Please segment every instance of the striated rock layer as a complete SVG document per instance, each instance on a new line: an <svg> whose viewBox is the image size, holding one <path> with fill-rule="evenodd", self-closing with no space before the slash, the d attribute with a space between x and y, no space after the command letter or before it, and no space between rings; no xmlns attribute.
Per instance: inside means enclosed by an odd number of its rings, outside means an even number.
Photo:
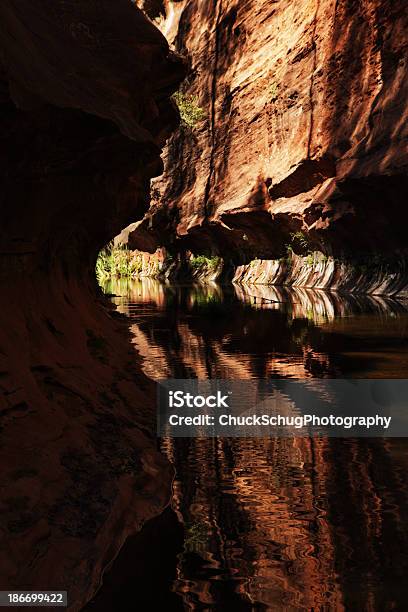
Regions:
<svg viewBox="0 0 408 612"><path fill-rule="evenodd" d="M98 250L127 224L147 211L149 179L162 171L161 147L179 119L170 98L184 74L182 64L170 52L164 37L129 0L86 2L4 0L0 7L0 96L1 112L0 279L2 290L0 334L1 497L0 504L0 589L67 590L70 609L79 610L99 586L103 570L113 560L128 534L136 531L168 503L172 470L156 449L153 410L154 398L152 385L138 368L125 324L98 303L94 267Z"/></svg>
<svg viewBox="0 0 408 612"><path fill-rule="evenodd" d="M208 2L167 3L167 21L162 21L162 31L175 32L174 47L189 58L191 70L182 91L195 97L206 118L191 129L183 125L171 139L165 157L166 172L153 189L154 200L143 222L129 236L131 247L153 251L160 244L177 251L212 252L232 259L235 264L247 264L252 258L273 259L282 256L295 233L301 236L303 247L297 253L318 251L337 257L377 253L405 258L408 184L407 109L407 14L405 0L302 0L298 2L261 0L215 0Z"/></svg>
<svg viewBox="0 0 408 612"><path fill-rule="evenodd" d="M408 272L404 260L398 269L392 269L379 261L375 261L369 266L363 263L357 265L347 261L339 261L323 256L319 253L314 253L304 257L293 255L289 258L277 260L268 260L254 259L250 263L237 266L234 271L233 282L244 285L265 285L301 287L360 294L382 295L406 297L408 293Z"/></svg>

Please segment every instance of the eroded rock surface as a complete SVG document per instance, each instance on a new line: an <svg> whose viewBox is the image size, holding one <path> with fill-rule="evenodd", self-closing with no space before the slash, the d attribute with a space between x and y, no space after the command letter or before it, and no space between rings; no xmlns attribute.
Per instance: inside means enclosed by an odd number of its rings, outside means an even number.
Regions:
<svg viewBox="0 0 408 612"><path fill-rule="evenodd" d="M154 397L152 385L138 368L125 324L100 305L93 270L99 249L133 219L142 217L148 206L149 180L162 171L161 146L179 121L170 97L184 74L183 64L170 52L165 38L129 0L86 2L6 0L0 5L0 93L1 177L0 276L2 291L0 335L1 498L0 503L1 589L67 590L70 609L79 610L98 588L103 570L114 558L129 533L133 533L167 504L172 470L156 449L154 432Z"/></svg>
<svg viewBox="0 0 408 612"><path fill-rule="evenodd" d="M181 127L166 149L166 175L155 184L154 201L143 223L130 235L130 244L140 249L165 244L174 250L208 251L230 257L240 265L255 257L269 259L281 256L293 233L302 232L310 248L327 254L358 253L405 253L406 246L407 148L407 14L405 0L344 0L303 0L298 2L261 0L215 0L211 2L187 2L179 18L174 47L189 58L192 71L182 91L195 97L206 118L192 129ZM174 5L170 2L166 12L174 23Z"/></svg>

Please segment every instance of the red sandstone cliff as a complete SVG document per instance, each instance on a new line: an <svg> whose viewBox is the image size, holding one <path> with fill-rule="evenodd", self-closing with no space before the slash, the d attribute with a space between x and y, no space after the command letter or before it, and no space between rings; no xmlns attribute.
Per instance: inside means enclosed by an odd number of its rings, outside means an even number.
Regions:
<svg viewBox="0 0 408 612"><path fill-rule="evenodd" d="M171 469L157 450L153 430L153 386L137 367L126 327L98 304L94 267L98 250L133 218L141 217L148 206L149 180L162 171L161 145L177 123L177 114L169 99L183 75L183 66L170 52L163 36L129 0L85 2L6 0L0 5L0 92L1 116L0 277L2 292L0 335L1 496L0 505L0 589L67 590L70 609L79 610L98 588L104 568L115 557L124 540L166 505L170 492Z"/></svg>
<svg viewBox="0 0 408 612"><path fill-rule="evenodd" d="M142 225L129 237L132 247L151 250L164 243L176 250L212 251L233 259L235 263L244 263L253 258L271 259L282 255L294 232L302 232L310 247L328 254L357 253L403 253L406 248L405 226L407 221L405 202L408 194L407 101L407 38L408 14L404 0L314 0L297 2L261 0L196 2L166 3L168 17L161 28L174 38L174 47L189 58L191 70L182 91L196 96L207 117L192 130L182 126L166 148L166 175L155 184L153 204Z"/></svg>

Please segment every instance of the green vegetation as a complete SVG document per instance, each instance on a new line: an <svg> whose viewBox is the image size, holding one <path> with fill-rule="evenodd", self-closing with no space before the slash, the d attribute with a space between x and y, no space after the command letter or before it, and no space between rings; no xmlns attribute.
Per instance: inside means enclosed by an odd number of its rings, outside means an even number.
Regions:
<svg viewBox="0 0 408 612"><path fill-rule="evenodd" d="M166 268L167 268L174 263L174 257L171 253L167 253L165 257L163 267Z"/></svg>
<svg viewBox="0 0 408 612"><path fill-rule="evenodd" d="M276 82L274 82L270 85L269 89L269 93L271 101L274 102L278 99L278 86Z"/></svg>
<svg viewBox="0 0 408 612"><path fill-rule="evenodd" d="M195 301L191 308L192 312L207 316L214 315L216 316L225 313L225 306L217 295L197 296Z"/></svg>
<svg viewBox="0 0 408 612"><path fill-rule="evenodd" d="M204 110L199 105L197 96L191 95L187 95L181 92L177 92L173 95L173 99L176 103L178 107L183 125L193 129L201 122L205 119L206 115Z"/></svg>
<svg viewBox="0 0 408 612"><path fill-rule="evenodd" d="M114 246L113 241L103 249L99 253L96 265L96 275L99 282L115 276L120 277L134 277L138 275L142 269L142 256L130 250L124 245Z"/></svg>
<svg viewBox="0 0 408 612"><path fill-rule="evenodd" d="M405 271L407 266L405 257L399 252L392 254L378 253L372 252L366 253L344 254L335 256L326 254L319 250L313 248L307 237L302 232L290 233L291 239L290 243L285 245L285 254L280 257L279 261L288 267L292 267L297 257L301 258L304 265L313 269L320 265L332 262L337 266L343 266L347 268L355 274L364 275L369 275L381 273L386 274L400 273Z"/></svg>
<svg viewBox="0 0 408 612"><path fill-rule="evenodd" d="M206 268L208 270L215 270L219 265L221 261L221 258L217 256L208 257L203 255L199 255L195 256L193 255L189 261L190 266L195 270L198 270L202 268Z"/></svg>
<svg viewBox="0 0 408 612"><path fill-rule="evenodd" d="M306 262L307 266L311 267L314 265L315 261L315 254L313 253L309 253L306 257Z"/></svg>
<svg viewBox="0 0 408 612"><path fill-rule="evenodd" d="M298 231L290 234L291 238L291 241L292 245L296 246L302 250L303 251L308 251L309 249L309 242L307 237L302 231Z"/></svg>
<svg viewBox="0 0 408 612"><path fill-rule="evenodd" d="M286 254L281 257L279 261L290 267L292 266L295 254L303 258L304 264L309 267L314 268L315 265L327 262L329 258L327 255L316 249L310 240L308 235L301 231L299 231L290 233L290 243L285 245L285 250Z"/></svg>
<svg viewBox="0 0 408 612"><path fill-rule="evenodd" d="M208 528L206 524L202 523L193 523L185 528L186 530L184 542L184 552L196 552L202 550L208 542Z"/></svg>

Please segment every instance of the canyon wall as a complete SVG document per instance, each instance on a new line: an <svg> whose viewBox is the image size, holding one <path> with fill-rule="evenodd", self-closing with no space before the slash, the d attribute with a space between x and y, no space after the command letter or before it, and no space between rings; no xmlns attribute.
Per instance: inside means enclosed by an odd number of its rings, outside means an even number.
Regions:
<svg viewBox="0 0 408 612"><path fill-rule="evenodd" d="M190 73L181 90L188 101L202 109L203 118L193 126L183 125L171 139L165 153L165 175L153 183L153 202L143 222L129 235L130 247L153 251L159 244L178 252L188 251L218 254L236 265L248 264L252 259L270 260L284 256L289 246L299 255L319 251L336 259L372 260L372 255L391 261L393 270L400 275L400 285L406 285L405 269L407 212L404 203L408 196L407 99L407 12L404 0L303 0L299 2L260 0L207 0L182 3L158 3L151 16L159 22L177 51L189 59Z"/></svg>
<svg viewBox="0 0 408 612"><path fill-rule="evenodd" d="M103 570L114 558L128 535L138 530L168 503L172 470L157 450L154 432L154 385L140 372L125 322L103 307L94 272L98 250L134 218L141 218L148 207L150 178L162 172L161 148L179 119L170 97L184 76L184 65L170 52L166 40L139 9L128 0L88 2L5 0L0 7L0 97L1 111L0 279L2 290L0 334L0 410L1 422L0 589L68 590L69 609L79 610L99 587Z"/></svg>

